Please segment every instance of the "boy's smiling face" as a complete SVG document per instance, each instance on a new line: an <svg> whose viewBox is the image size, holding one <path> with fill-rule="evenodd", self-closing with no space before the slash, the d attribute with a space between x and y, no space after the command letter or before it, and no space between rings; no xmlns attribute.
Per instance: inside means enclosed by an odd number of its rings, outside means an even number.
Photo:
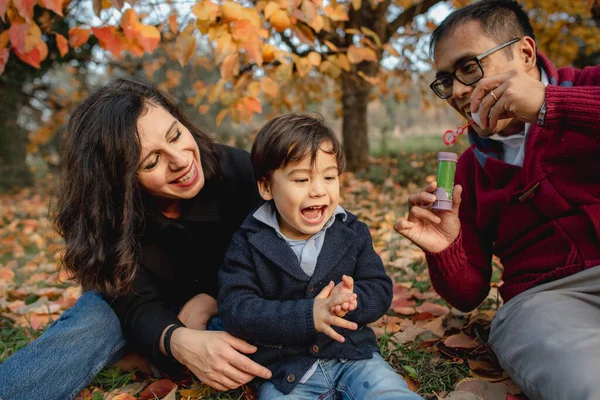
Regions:
<svg viewBox="0 0 600 400"><path fill-rule="evenodd" d="M278 213L278 221L282 234L290 239L299 240L304 240L308 239L320 231L333 214L339 203L339 182L337 158L335 154L330 153L333 147L330 142L322 142L313 164L309 153L300 162L290 163L285 167L273 171L271 178L259 181L258 185L261 196L264 200L274 200Z"/></svg>

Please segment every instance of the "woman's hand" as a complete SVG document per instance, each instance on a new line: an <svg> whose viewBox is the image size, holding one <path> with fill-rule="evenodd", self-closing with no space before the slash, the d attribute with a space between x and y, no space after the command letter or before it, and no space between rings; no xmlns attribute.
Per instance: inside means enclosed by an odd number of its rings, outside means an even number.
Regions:
<svg viewBox="0 0 600 400"><path fill-rule="evenodd" d="M197 295L185 303L178 315L179 320L188 328L199 330L205 330L210 319L218 314L217 301L212 296L202 293Z"/></svg>
<svg viewBox="0 0 600 400"><path fill-rule="evenodd" d="M442 251L448 247L455 241L459 234L460 230L460 222L458 216L458 211L461 200L462 186L456 185L453 190L453 206L452 211L440 211L432 212L431 208L436 198L433 193L437 187L437 182L433 182L427 186L424 192L415 193L409 196L409 205L410 211L407 220L399 220L394 227L396 231L409 239L424 251L433 253Z"/></svg>
<svg viewBox="0 0 600 400"><path fill-rule="evenodd" d="M175 358L184 365L197 377L204 383L217 390L225 391L237 388L249 382L256 377L267 379L271 378L271 372L266 368L256 363L241 353L251 354L257 351L256 347L223 331L202 331L185 328L179 328L173 332L171 339L171 349Z"/></svg>

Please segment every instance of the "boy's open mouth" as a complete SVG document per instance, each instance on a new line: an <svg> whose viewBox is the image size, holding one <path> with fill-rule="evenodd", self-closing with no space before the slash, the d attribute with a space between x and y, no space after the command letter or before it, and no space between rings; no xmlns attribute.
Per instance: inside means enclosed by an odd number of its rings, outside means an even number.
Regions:
<svg viewBox="0 0 600 400"><path fill-rule="evenodd" d="M309 223L319 223L323 218L327 209L326 205L321 206L314 206L305 208L300 211L304 220Z"/></svg>

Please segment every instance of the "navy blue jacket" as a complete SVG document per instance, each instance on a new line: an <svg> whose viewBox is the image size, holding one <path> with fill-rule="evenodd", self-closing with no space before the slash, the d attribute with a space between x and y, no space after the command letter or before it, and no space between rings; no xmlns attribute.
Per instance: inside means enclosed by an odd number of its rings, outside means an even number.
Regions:
<svg viewBox="0 0 600 400"><path fill-rule="evenodd" d="M233 237L222 267L219 272L219 295L218 300L219 314L227 331L258 346L258 351L250 357L271 370L273 374L271 381L284 395L290 393L305 373L318 358L370 359L378 349L375 334L367 325L383 316L389 308L392 300L392 281L386 273L382 261L373 249L371 236L367 226L348 211L345 222L339 215L326 232L325 240L312 278L304 273L294 252L282 238L278 237L274 229L257 220L250 214ZM318 293L331 281L339 283L343 274L353 277L358 298L358 308L344 317L358 324L359 329L354 331L333 327L347 339L344 343L337 342L322 333L316 333L313 318L313 302Z"/></svg>

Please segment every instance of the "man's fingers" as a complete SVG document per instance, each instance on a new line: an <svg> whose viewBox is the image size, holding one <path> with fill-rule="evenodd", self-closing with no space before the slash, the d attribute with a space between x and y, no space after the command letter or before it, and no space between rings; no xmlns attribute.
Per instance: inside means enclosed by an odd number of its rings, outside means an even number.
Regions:
<svg viewBox="0 0 600 400"><path fill-rule="evenodd" d="M243 340L233 336L227 333L223 332L223 339L233 348L241 353L250 354L254 353L257 349L256 347L250 344Z"/></svg>
<svg viewBox="0 0 600 400"><path fill-rule="evenodd" d="M415 206L426 207L431 206L435 202L436 198L432 193L424 192L415 193L409 196L409 207L412 208Z"/></svg>
<svg viewBox="0 0 600 400"><path fill-rule="evenodd" d="M461 201L462 187L461 185L455 185L453 189L453 210L452 210L454 214L458 215L458 212Z"/></svg>
<svg viewBox="0 0 600 400"><path fill-rule="evenodd" d="M403 234L405 233L405 231L409 230L414 227L415 223L407 220L400 220L395 223L394 228L398 233Z"/></svg>
<svg viewBox="0 0 600 400"><path fill-rule="evenodd" d="M252 380L255 377L237 368L232 365L227 365L223 371L223 375L224 375L228 378L234 382L239 386L240 386Z"/></svg>
<svg viewBox="0 0 600 400"><path fill-rule="evenodd" d="M410 211L408 219L411 222L418 220L427 220L433 223L438 223L442 220L435 214L431 211L418 207L414 206Z"/></svg>
<svg viewBox="0 0 600 400"><path fill-rule="evenodd" d="M265 379L271 378L271 371L241 354L237 354L229 360L229 363L243 373L249 374L249 375L261 377Z"/></svg>

